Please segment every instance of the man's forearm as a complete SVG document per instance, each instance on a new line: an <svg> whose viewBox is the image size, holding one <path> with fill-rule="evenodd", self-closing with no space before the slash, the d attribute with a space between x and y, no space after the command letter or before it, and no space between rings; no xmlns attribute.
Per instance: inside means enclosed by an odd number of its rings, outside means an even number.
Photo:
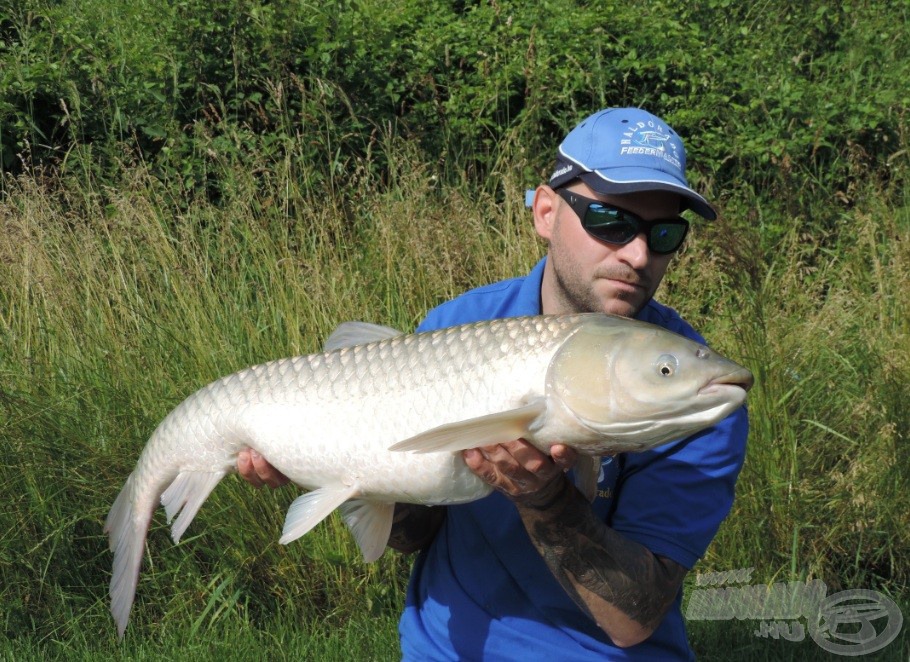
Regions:
<svg viewBox="0 0 910 662"><path fill-rule="evenodd" d="M416 552L428 546L437 533L445 518L446 508L442 506L431 507L404 503L396 503L394 513L393 524L387 545L398 552L409 553Z"/></svg>
<svg viewBox="0 0 910 662"><path fill-rule="evenodd" d="M554 482L541 492L514 500L531 540L557 579L574 601L595 620L618 646L629 646L644 640L655 630L675 598L686 570L674 562L655 555L643 546L612 530L596 517L589 504L568 479Z"/></svg>

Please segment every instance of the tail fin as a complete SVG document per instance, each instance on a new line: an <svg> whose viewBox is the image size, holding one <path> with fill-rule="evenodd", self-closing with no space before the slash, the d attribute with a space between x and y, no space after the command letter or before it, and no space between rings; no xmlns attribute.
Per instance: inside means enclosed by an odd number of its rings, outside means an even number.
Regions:
<svg viewBox="0 0 910 662"><path fill-rule="evenodd" d="M119 637L123 637L134 600L141 560L145 544L145 538L157 500L157 494L144 496L152 498L141 499L132 493L135 474L131 474L114 503L107 517L104 530L109 534L110 549L114 552L113 572L110 586L111 612L116 623ZM172 528L172 536L176 544L205 500L226 472L194 472L186 471L179 473L161 495L161 501L165 508L169 524L175 514L180 513ZM147 507L140 506L147 503Z"/></svg>
<svg viewBox="0 0 910 662"><path fill-rule="evenodd" d="M114 553L113 571L110 586L111 612L117 625L119 638L123 636L132 606L138 579L139 568L144 547L144 542L152 512L140 513L134 512L132 497L134 474L131 474L115 501L107 517L104 529L109 535L110 548Z"/></svg>

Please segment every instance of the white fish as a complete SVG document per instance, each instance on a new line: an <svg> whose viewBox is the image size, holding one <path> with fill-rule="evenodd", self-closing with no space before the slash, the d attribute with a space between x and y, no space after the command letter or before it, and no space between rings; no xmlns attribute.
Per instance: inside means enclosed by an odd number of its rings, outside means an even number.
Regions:
<svg viewBox="0 0 910 662"><path fill-rule="evenodd" d="M190 396L167 416L153 434L108 515L105 527L114 556L110 595L119 635L123 635L134 598L146 533L159 498L173 524L172 537L177 543L215 485L235 468L237 452L250 446L297 484L309 490L290 505L280 543L301 537L339 506L368 562L383 554L391 527L394 503L449 504L472 501L488 494L492 489L471 473L458 450L524 438L545 451L554 443L567 443L583 454L576 469L583 491L592 493L601 454L644 450L715 424L742 404L753 379L749 371L696 343L658 327L620 317L592 314L502 319L409 336L385 327L356 323L343 324L329 339L324 353L273 361L224 377Z"/></svg>

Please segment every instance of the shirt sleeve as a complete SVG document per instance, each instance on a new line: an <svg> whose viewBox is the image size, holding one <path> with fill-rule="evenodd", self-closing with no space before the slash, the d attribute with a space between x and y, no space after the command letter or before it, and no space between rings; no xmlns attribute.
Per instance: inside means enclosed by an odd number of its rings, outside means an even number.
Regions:
<svg viewBox="0 0 910 662"><path fill-rule="evenodd" d="M613 529L642 544L654 553L670 558L690 570L706 550L732 506L736 481L744 461L748 428L747 414L744 406L713 427L681 441L675 442L644 452L624 454L622 473L617 486L614 509L608 523Z"/></svg>
<svg viewBox="0 0 910 662"><path fill-rule="evenodd" d="M437 309L431 309L417 327L414 333L421 333L436 330L445 326L445 324L438 319L440 316Z"/></svg>

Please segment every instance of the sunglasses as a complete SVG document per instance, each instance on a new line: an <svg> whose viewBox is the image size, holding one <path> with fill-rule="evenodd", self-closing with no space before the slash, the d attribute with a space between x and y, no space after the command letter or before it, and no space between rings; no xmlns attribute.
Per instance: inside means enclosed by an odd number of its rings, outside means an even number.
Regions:
<svg viewBox="0 0 910 662"><path fill-rule="evenodd" d="M569 190L561 188L555 191L566 202L579 218L584 229L594 238L610 244L626 244L633 240L639 233L645 233L648 248L653 253L663 255L677 251L682 244L689 229L689 222L681 217L665 219L645 220L630 212L601 201L585 197Z"/></svg>

